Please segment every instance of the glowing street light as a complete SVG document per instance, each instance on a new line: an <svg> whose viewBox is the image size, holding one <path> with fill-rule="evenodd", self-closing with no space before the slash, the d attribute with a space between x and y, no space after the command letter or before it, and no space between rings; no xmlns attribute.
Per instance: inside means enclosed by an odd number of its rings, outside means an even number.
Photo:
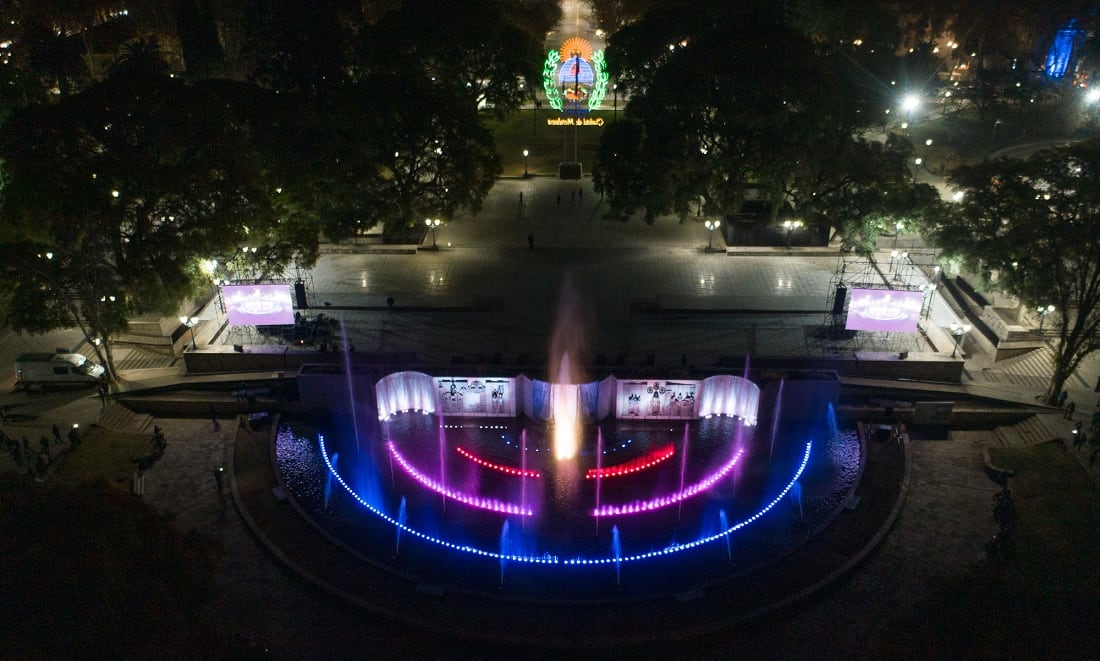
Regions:
<svg viewBox="0 0 1100 661"><path fill-rule="evenodd" d="M527 178L529 176L528 171L528 164L529 150L525 148L522 153L524 158L524 178Z"/></svg>
<svg viewBox="0 0 1100 661"><path fill-rule="evenodd" d="M791 249L792 230L802 227L802 222L797 220L794 221L788 220L784 221L783 225L786 230L786 245L787 249Z"/></svg>
<svg viewBox="0 0 1100 661"><path fill-rule="evenodd" d="M426 226L431 229L433 241L432 246L433 249L437 249L436 242L436 230L441 224L441 220L438 218L433 219L429 218L425 220Z"/></svg>
<svg viewBox="0 0 1100 661"><path fill-rule="evenodd" d="M713 232L720 227L720 221L716 219L714 220L705 220L704 225L708 232L708 244L706 250L708 253L712 248L712 242Z"/></svg>
<svg viewBox="0 0 1100 661"><path fill-rule="evenodd" d="M186 316L180 316L179 318L181 323L190 329L191 333L192 347L193 350L197 350L195 338L195 332L194 328L197 322L197 321L194 317Z"/></svg>
<svg viewBox="0 0 1100 661"><path fill-rule="evenodd" d="M1042 333L1044 323L1047 316L1054 312L1056 308L1053 304L1051 304L1044 307L1039 307L1037 311L1040 316L1040 323L1038 331L1040 333Z"/></svg>
<svg viewBox="0 0 1100 661"><path fill-rule="evenodd" d="M1090 105L1097 104L1095 103L1100 102L1100 89L1091 89L1086 93L1085 98L1086 103Z"/></svg>
<svg viewBox="0 0 1100 661"><path fill-rule="evenodd" d="M918 96L914 94L908 94L903 97L901 104L901 108L908 118L920 107L920 100Z"/></svg>
<svg viewBox="0 0 1100 661"><path fill-rule="evenodd" d="M972 328L970 324L960 324L956 322L952 322L950 325L951 332L954 337L954 349L951 357L956 358L958 349L964 335L969 332Z"/></svg>

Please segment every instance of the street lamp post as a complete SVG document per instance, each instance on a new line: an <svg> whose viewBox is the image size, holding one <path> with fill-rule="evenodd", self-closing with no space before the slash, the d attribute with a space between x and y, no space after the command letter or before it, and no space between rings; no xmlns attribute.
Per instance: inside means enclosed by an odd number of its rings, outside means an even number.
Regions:
<svg viewBox="0 0 1100 661"><path fill-rule="evenodd" d="M613 121L617 121L617 83L612 83L613 97Z"/></svg>
<svg viewBox="0 0 1100 661"><path fill-rule="evenodd" d="M926 320L930 316L934 301L935 294L937 290L937 284L930 282L924 285L925 295L925 301L924 305L925 307L923 316Z"/></svg>
<svg viewBox="0 0 1100 661"><path fill-rule="evenodd" d="M524 164L524 178L527 178L529 176L528 171L528 162L529 152L528 148L523 150Z"/></svg>
<svg viewBox="0 0 1100 661"><path fill-rule="evenodd" d="M895 235L892 248L896 250L899 235L904 226L902 222L898 221L895 225Z"/></svg>
<svg viewBox="0 0 1100 661"><path fill-rule="evenodd" d="M954 337L954 348L951 358L957 358L957 352L963 337L971 330L971 324L960 324L956 322L952 322L950 326L951 332Z"/></svg>
<svg viewBox="0 0 1100 661"><path fill-rule="evenodd" d="M194 328L197 320L195 318L188 316L180 316L180 320L182 324L189 328L191 333L192 349L197 351L197 347L195 337L195 332Z"/></svg>
<svg viewBox="0 0 1100 661"><path fill-rule="evenodd" d="M1056 307L1052 304L1044 307L1039 307L1037 311L1040 316L1040 323L1038 331L1041 335L1043 328L1045 318L1055 311Z"/></svg>
<svg viewBox="0 0 1100 661"><path fill-rule="evenodd" d="M710 252L712 248L712 242L713 232L720 227L720 220L705 220L704 225L708 232L708 244L705 252Z"/></svg>
<svg viewBox="0 0 1100 661"><path fill-rule="evenodd" d="M433 249L437 249L436 240L436 230L441 224L441 220L438 218L433 219L429 218L425 220L426 226L431 229L433 241L432 246Z"/></svg>

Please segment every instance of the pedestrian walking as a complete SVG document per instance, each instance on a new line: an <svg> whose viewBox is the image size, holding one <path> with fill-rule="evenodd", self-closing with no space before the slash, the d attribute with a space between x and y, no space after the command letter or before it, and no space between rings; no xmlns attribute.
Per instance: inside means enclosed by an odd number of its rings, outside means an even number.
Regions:
<svg viewBox="0 0 1100 661"><path fill-rule="evenodd" d="M576 197L576 192L575 190L571 190L571 201L575 201Z"/></svg>
<svg viewBox="0 0 1100 661"><path fill-rule="evenodd" d="M63 442L58 425L56 423L53 424L51 429L54 442L57 444L61 444Z"/></svg>
<svg viewBox="0 0 1100 661"><path fill-rule="evenodd" d="M529 250L533 251L534 247L535 239L533 235L534 234L529 234L528 238Z"/></svg>
<svg viewBox="0 0 1100 661"><path fill-rule="evenodd" d="M105 380L101 380L97 385L97 389L98 395L101 401L101 407L105 408L107 401L107 397L109 393L109 388L107 383Z"/></svg>
<svg viewBox="0 0 1100 661"><path fill-rule="evenodd" d="M524 193L521 191L519 194L519 199L520 205L522 205L524 201Z"/></svg>
<svg viewBox="0 0 1100 661"><path fill-rule="evenodd" d="M75 450L79 445L81 440L79 435L78 426L74 424L70 429L68 433L68 438L70 446L70 450Z"/></svg>
<svg viewBox="0 0 1100 661"><path fill-rule="evenodd" d="M214 470L214 477L216 482L217 492L220 496L223 492L223 475L225 470L223 466L220 466Z"/></svg>
<svg viewBox="0 0 1100 661"><path fill-rule="evenodd" d="M1066 404L1065 410L1064 419L1068 420L1072 419L1075 412L1075 402L1071 401Z"/></svg>
<svg viewBox="0 0 1100 661"><path fill-rule="evenodd" d="M1059 408L1064 408L1068 397L1068 391L1063 389L1060 393L1057 400L1057 404Z"/></svg>
<svg viewBox="0 0 1100 661"><path fill-rule="evenodd" d="M583 191L582 187L577 189L577 193L578 201L580 201L583 197Z"/></svg>
<svg viewBox="0 0 1100 661"><path fill-rule="evenodd" d="M1074 433L1080 433L1083 426L1083 421L1079 420L1075 422L1074 429Z"/></svg>
<svg viewBox="0 0 1100 661"><path fill-rule="evenodd" d="M392 313L394 309L395 304L395 300L393 296L388 296L386 300L387 310Z"/></svg>
<svg viewBox="0 0 1100 661"><path fill-rule="evenodd" d="M212 403L209 406L209 411L213 426L213 430L215 433L220 431L220 424L218 420L216 410Z"/></svg>

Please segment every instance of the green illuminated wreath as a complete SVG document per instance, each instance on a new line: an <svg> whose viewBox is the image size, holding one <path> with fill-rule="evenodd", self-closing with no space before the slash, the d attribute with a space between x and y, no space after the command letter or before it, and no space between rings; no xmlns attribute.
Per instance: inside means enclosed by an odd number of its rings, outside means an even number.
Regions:
<svg viewBox="0 0 1100 661"><path fill-rule="evenodd" d="M556 50L550 50L545 62L542 76L544 88L550 106L555 110L561 112L563 109L563 100L559 89L556 82L556 74L558 65L560 62L560 55Z"/></svg>
<svg viewBox="0 0 1100 661"><path fill-rule="evenodd" d="M594 74L594 82L588 104L590 110L597 110L605 98L609 79L609 73L607 72L606 63L603 51L594 51L592 58L592 66Z"/></svg>

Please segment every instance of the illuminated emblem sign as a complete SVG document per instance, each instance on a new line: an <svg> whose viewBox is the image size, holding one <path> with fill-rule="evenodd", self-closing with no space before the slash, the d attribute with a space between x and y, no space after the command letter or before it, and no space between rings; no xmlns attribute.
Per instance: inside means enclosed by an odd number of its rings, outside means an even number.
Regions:
<svg viewBox="0 0 1100 661"><path fill-rule="evenodd" d="M587 40L577 37L572 37L564 42L558 51L550 51L544 64L543 77L544 89L551 107L558 111L581 112L598 109L606 95L609 77L603 51L593 51L591 45Z"/></svg>

